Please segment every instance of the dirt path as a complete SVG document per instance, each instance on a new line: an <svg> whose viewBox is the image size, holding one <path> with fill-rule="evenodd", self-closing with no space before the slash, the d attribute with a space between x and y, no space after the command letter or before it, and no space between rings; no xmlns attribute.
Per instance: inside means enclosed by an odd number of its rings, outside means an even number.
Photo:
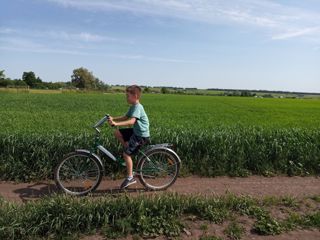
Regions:
<svg viewBox="0 0 320 240"><path fill-rule="evenodd" d="M229 192L234 193L238 195L242 194L249 195L256 197L260 197L273 195L277 196L284 195L288 195L299 198L309 195L320 195L320 177L284 177L280 176L274 177L268 177L254 176L243 178L217 177L213 178L204 178L196 176L190 176L192 177L179 178L173 186L166 190L166 192L175 192L185 194L191 194L220 195ZM57 190L53 182L22 183L0 182L0 195L9 201L23 202L34 199L37 199L50 194L57 192ZM117 188L123 180L110 180L104 179L98 189L95 191L94 196L102 196L106 194L119 194L124 193ZM142 186L139 182L126 191L132 194L137 194L140 192L144 192L148 194L155 192L145 192Z"/></svg>
<svg viewBox="0 0 320 240"><path fill-rule="evenodd" d="M320 234L319 230L313 229L315 230L298 230L292 231L288 233L284 233L279 235L273 236L263 236L251 234L250 233L246 235L241 238L243 240L319 240L320 238ZM203 231L199 230L198 231L194 230L192 236L186 236L186 234L182 233L181 236L177 239L190 240L200 239L201 236ZM93 236L87 236L80 239L82 240L105 240L106 238L100 235L95 235ZM167 238L165 237L155 237L157 238L153 238L153 240L167 240ZM121 240L131 240L135 239L131 236L129 236L125 238L121 238ZM228 238L223 238L222 235L221 238L224 239L230 239Z"/></svg>

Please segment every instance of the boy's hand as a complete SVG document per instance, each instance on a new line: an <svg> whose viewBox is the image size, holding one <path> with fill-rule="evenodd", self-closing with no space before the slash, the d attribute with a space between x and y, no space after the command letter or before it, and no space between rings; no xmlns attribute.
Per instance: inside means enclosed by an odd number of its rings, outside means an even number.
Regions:
<svg viewBox="0 0 320 240"><path fill-rule="evenodd" d="M117 126L117 123L112 120L112 117L111 119L109 118L108 122L110 126Z"/></svg>

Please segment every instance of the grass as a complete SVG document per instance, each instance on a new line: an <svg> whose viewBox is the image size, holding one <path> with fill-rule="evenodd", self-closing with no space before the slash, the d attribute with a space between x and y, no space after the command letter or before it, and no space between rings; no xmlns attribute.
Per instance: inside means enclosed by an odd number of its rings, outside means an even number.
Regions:
<svg viewBox="0 0 320 240"><path fill-rule="evenodd" d="M172 237L177 237L181 235L186 224L182 221L183 217L190 216L197 217L194 221L201 220L209 221L207 225L199 226L204 232L214 224L222 224L229 221L228 226L224 229L224 234L231 239L240 239L246 234L246 229L238 223L238 217L245 215L255 220L250 231L260 235L276 235L281 233L298 229L320 228L320 220L319 203L308 212L296 210L294 214L288 214L285 219L278 219L270 214L269 208L263 204L264 200L245 196L226 195L220 196L196 196L172 194L155 195L131 197L126 195L115 197L109 196L93 199L89 197L77 198L61 195L55 195L21 205L0 200L0 239L34 239L46 237L53 239L64 239L72 236L87 235L97 232L109 238L125 237L129 234L136 236L147 237L165 236ZM304 209L304 200L298 202L298 209ZM221 238L207 235L202 239L219 239ZM269 207L284 207L291 209L287 206L272 205ZM225 213L216 218L216 214L221 211Z"/></svg>
<svg viewBox="0 0 320 240"><path fill-rule="evenodd" d="M206 176L228 175L233 176L246 176L252 174L257 174L269 176L278 174L299 175L320 174L320 100L314 99L265 99L253 98L146 94L141 98L151 123L150 129L153 143L171 142L177 145L178 153L182 160L182 174L196 174ZM113 115L121 115L125 113L128 107L122 94L79 94L75 93L63 94L20 94L0 93L0 180L27 181L52 178L53 168L63 155L77 148L86 148L90 147L93 135L91 126L106 113ZM112 133L113 129L105 127L102 132L102 144L115 153L120 152L120 146L115 141ZM120 167L107 164L107 172L121 173Z"/></svg>
<svg viewBox="0 0 320 240"><path fill-rule="evenodd" d="M244 227L242 226L238 223L234 221L232 221L224 231L224 233L230 238L228 239L236 240L240 240L242 237L245 231Z"/></svg>

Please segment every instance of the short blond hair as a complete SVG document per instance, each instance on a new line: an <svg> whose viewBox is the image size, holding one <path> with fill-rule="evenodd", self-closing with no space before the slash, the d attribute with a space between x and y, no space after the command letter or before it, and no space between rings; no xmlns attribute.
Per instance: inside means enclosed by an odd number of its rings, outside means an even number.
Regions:
<svg viewBox="0 0 320 240"><path fill-rule="evenodd" d="M138 99L141 97L141 93L142 91L140 87L136 85L131 85L130 87L129 85L126 89L126 92L134 95L137 95Z"/></svg>

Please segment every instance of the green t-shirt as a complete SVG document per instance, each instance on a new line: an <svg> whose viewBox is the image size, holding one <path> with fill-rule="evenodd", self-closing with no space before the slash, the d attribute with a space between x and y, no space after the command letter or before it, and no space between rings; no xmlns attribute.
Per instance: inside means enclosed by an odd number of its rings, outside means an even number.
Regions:
<svg viewBox="0 0 320 240"><path fill-rule="evenodd" d="M149 129L149 121L142 104L138 103L131 106L126 114L127 117L132 117L136 118L136 121L133 127L133 132L138 136L144 137L148 137L150 136Z"/></svg>

